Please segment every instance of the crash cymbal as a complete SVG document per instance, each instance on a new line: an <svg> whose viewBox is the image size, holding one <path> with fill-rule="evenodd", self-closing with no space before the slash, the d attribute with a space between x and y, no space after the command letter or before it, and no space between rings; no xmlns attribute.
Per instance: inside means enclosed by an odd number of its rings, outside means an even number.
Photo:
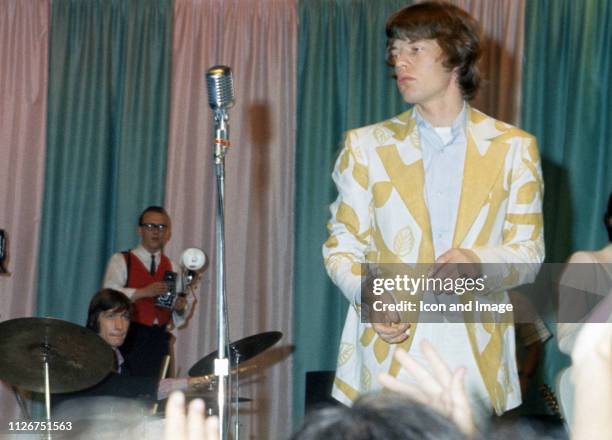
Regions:
<svg viewBox="0 0 612 440"><path fill-rule="evenodd" d="M230 368L256 356L267 349L272 346L281 339L283 333L276 331L271 331L250 336L232 343L231 342L227 356L230 360ZM218 354L214 351L198 361L191 368L188 373L191 376L199 376L214 373L214 361Z"/></svg>
<svg viewBox="0 0 612 440"><path fill-rule="evenodd" d="M185 394L186 399L191 400L196 398L200 398L204 400L209 407L211 403L216 403L218 396L217 391L186 391ZM239 403L251 402L252 400L251 398L241 397L237 397ZM231 404L232 403L236 402L236 398L232 396L229 400Z"/></svg>
<svg viewBox="0 0 612 440"><path fill-rule="evenodd" d="M62 393L78 391L94 385L99 382L111 371L114 361L112 349L104 340L91 330L73 323L57 319L32 317L12 319L0 323L0 379L20 388L36 392L45 392L44 367L44 357L48 359L50 393Z"/></svg>

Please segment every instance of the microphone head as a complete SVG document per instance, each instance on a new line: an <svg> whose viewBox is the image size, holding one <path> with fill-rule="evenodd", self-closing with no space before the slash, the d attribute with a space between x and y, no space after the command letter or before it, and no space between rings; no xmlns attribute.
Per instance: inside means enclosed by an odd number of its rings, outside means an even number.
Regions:
<svg viewBox="0 0 612 440"><path fill-rule="evenodd" d="M195 248L188 248L182 253L181 260L182 265L187 269L193 271L197 271L205 265L206 261L206 255L201 249Z"/></svg>
<svg viewBox="0 0 612 440"><path fill-rule="evenodd" d="M206 73L206 78L209 102L210 107L214 110L230 108L234 103L234 92L232 71L228 66L218 65L208 69Z"/></svg>

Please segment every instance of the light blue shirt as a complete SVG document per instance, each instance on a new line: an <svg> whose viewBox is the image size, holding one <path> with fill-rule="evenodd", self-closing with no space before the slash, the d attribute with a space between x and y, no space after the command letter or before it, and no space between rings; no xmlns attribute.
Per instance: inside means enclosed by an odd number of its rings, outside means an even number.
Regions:
<svg viewBox="0 0 612 440"><path fill-rule="evenodd" d="M467 112L465 102L463 108L450 127L442 128L434 127L421 116L415 107L415 114L416 122L419 133L422 152L425 180L425 199L429 212L434 250L436 258L451 248L460 198L463 178L465 156L467 147L466 126Z"/></svg>

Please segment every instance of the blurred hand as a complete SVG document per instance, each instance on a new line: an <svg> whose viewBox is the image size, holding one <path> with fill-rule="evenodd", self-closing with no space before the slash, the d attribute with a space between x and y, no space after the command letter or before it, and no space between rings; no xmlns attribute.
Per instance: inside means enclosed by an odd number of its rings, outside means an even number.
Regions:
<svg viewBox="0 0 612 440"><path fill-rule="evenodd" d="M204 417L205 406L201 399L194 399L189 404L187 416L185 416L185 400L184 395L180 392L173 392L167 402L166 411L165 440L219 440L219 430L217 417Z"/></svg>
<svg viewBox="0 0 612 440"><path fill-rule="evenodd" d="M573 362L574 368L578 368L583 365L587 364L591 367L594 362L604 364L608 364L612 363L612 323L601 322L603 323L585 323L580 330L576 339L571 356Z"/></svg>
<svg viewBox="0 0 612 440"><path fill-rule="evenodd" d="M572 440L600 440L608 439L612 430L612 386L612 327L612 323L585 323L577 336L572 354L572 378L574 389Z"/></svg>
<svg viewBox="0 0 612 440"><path fill-rule="evenodd" d="M174 310L175 310L180 313L184 311L187 304L187 300L186 297L182 296L177 296L174 305Z"/></svg>
<svg viewBox="0 0 612 440"><path fill-rule="evenodd" d="M423 341L420 346L429 364L427 370L416 361L404 350L398 348L395 353L396 358L402 366L414 379L416 383L406 383L386 373L379 374L378 380L384 387L409 397L420 403L431 407L450 419L468 436L474 435L475 430L472 411L464 387L465 368L460 368L452 372L438 354L429 342Z"/></svg>

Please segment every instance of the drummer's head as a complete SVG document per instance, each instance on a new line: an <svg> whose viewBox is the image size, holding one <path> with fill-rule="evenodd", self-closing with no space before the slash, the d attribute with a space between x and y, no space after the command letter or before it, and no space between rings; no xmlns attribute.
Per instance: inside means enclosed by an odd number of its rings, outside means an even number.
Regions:
<svg viewBox="0 0 612 440"><path fill-rule="evenodd" d="M110 289L103 289L95 294L90 303L88 312L87 327L95 332L114 348L118 348L123 344L129 328L132 306L131 302L126 295L121 292Z"/></svg>

